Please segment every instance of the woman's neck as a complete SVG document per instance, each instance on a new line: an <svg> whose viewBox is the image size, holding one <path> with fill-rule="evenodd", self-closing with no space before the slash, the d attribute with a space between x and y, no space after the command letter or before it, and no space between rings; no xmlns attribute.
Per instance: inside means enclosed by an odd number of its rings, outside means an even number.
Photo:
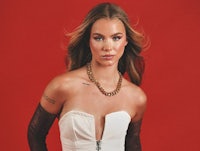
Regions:
<svg viewBox="0 0 200 151"><path fill-rule="evenodd" d="M111 83L109 82L113 83L111 82L116 83L118 80L119 76L118 67L117 69L117 64L109 65L105 66L107 65L102 65L96 62L91 62L91 69L96 80L101 83L109 83L107 82Z"/></svg>

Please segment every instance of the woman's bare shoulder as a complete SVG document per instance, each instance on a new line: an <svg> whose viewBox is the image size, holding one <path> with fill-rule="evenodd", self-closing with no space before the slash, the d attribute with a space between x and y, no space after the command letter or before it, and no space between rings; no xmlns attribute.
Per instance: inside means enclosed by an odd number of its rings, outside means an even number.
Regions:
<svg viewBox="0 0 200 151"><path fill-rule="evenodd" d="M127 80L125 80L124 85L126 86L124 86L125 88L124 89L128 97L131 100L135 103L139 105L145 105L147 100L147 97L145 93L142 89L142 88L134 84Z"/></svg>
<svg viewBox="0 0 200 151"><path fill-rule="evenodd" d="M141 119L142 119L144 113L146 108L147 100L146 94L144 92L140 87L130 82L125 80L124 84L125 82L124 90L126 93L127 98L133 114L132 121L137 121Z"/></svg>
<svg viewBox="0 0 200 151"><path fill-rule="evenodd" d="M52 79L47 85L44 91L44 93L41 99L41 104L48 112L53 113L58 113L61 107L66 101L70 96L72 94L77 91L78 88L76 83L79 81L83 80L85 75L84 74L83 69L79 69L72 71L61 74Z"/></svg>
<svg viewBox="0 0 200 151"><path fill-rule="evenodd" d="M82 68L75 70L71 71L58 75L51 80L48 85L53 88L55 89L59 89L61 90L63 89L64 91L69 88L72 88L74 84L75 86L77 82L85 79L85 71L84 73L83 68Z"/></svg>

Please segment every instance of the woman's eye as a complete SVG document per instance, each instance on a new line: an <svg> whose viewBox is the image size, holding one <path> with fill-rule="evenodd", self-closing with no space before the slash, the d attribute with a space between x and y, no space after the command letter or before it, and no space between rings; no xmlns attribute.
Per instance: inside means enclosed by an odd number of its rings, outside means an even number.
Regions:
<svg viewBox="0 0 200 151"><path fill-rule="evenodd" d="M121 36L114 36L113 39L115 41L117 41L121 39Z"/></svg>
<svg viewBox="0 0 200 151"><path fill-rule="evenodd" d="M98 36L93 38L97 41L102 41L103 39L103 37Z"/></svg>

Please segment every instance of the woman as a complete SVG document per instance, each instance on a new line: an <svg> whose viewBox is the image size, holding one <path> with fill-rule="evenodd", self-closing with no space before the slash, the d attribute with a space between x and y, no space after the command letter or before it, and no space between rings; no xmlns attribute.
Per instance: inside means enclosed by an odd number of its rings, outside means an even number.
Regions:
<svg viewBox="0 0 200 151"><path fill-rule="evenodd" d="M51 81L46 88L38 106L33 116L29 125L28 134L29 146L32 151L46 151L47 149L45 142L46 136L55 118L59 117L59 125L61 142L63 151L92 151L96 150L101 151L141 151L140 137L139 137L142 118L146 107L146 97L143 91L138 87L141 82L144 65L143 59L140 54L142 48L141 41L143 36L130 27L126 13L117 5L109 3L102 3L93 8L88 14L81 25L71 34L71 40L68 47L69 65L69 72L63 74L58 76ZM126 80L122 75L127 72L131 81Z"/></svg>

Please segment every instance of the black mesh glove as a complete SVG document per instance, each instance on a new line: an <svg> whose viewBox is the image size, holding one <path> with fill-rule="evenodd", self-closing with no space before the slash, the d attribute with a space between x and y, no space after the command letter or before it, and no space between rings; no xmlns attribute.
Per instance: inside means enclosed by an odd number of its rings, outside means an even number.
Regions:
<svg viewBox="0 0 200 151"><path fill-rule="evenodd" d="M128 128L126 137L125 142L125 151L141 151L142 149L141 150L140 136L140 132L141 128L142 120L139 121L134 123L132 122L130 123Z"/></svg>
<svg viewBox="0 0 200 151"><path fill-rule="evenodd" d="M28 129L28 140L29 146L31 151L47 151L46 142L46 137L50 128L54 121L57 116L58 115L49 113L43 109L41 105L39 104L29 124Z"/></svg>

